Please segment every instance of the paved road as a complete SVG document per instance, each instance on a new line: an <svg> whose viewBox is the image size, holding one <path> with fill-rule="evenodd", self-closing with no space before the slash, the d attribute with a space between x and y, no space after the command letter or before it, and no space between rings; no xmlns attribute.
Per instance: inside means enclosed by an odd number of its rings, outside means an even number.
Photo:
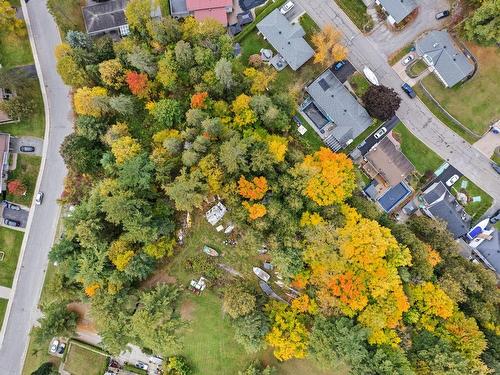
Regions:
<svg viewBox="0 0 500 375"><path fill-rule="evenodd" d="M44 145L46 152L46 157L42 165L42 176L39 189L45 192L44 203L40 206L32 207L32 212L28 226L30 230L25 237L25 250L20 261L22 262L15 279L11 309L0 351L0 375L20 375L22 368L29 332L38 315L37 306L42 286L47 263L47 255L51 247L55 235L59 209L56 199L61 195L66 169L63 161L58 152L60 144L64 138L72 129L72 112L68 87L64 85L56 71L53 51L56 45L60 43L60 36L52 17L49 13L43 0L27 2L27 10L31 24L31 29L39 59L41 71L47 94L47 103L50 108L48 140Z"/></svg>
<svg viewBox="0 0 500 375"><path fill-rule="evenodd" d="M362 70L365 65L375 72L380 82L386 86L395 88L400 94L403 100L397 115L410 131L428 146L457 169L494 198L496 202L500 202L500 176L491 168L489 159L438 120L419 99L410 99L400 88L402 81L388 64L385 55L376 49L370 40L362 34L344 13L340 9L334 1L312 0L298 0L306 10L311 17L321 26L331 23L343 32L349 49L349 59L358 70Z"/></svg>

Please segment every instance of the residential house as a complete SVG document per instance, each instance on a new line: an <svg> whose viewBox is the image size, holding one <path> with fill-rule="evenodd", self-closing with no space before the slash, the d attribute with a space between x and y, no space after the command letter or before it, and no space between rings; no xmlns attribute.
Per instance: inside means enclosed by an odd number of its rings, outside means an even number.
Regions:
<svg viewBox="0 0 500 375"><path fill-rule="evenodd" d="M412 192L410 186L405 182L406 178L412 174L415 169L413 165L400 150L399 143L389 134L365 154L362 168L373 180L364 190L368 196L379 203L385 212L390 212L404 201Z"/></svg>
<svg viewBox="0 0 500 375"><path fill-rule="evenodd" d="M171 15L175 17L181 17L194 16L197 20L202 21L209 18L214 19L218 21L226 27L228 24L228 13L233 12L233 0L170 0Z"/></svg>
<svg viewBox="0 0 500 375"><path fill-rule="evenodd" d="M467 214L462 206L457 202L455 198L441 181L434 183L424 191L420 197L421 210L428 216L434 219L440 219L445 222L449 231L453 234L454 238L458 238L464 236L469 230L471 221L471 217Z"/></svg>
<svg viewBox="0 0 500 375"><path fill-rule="evenodd" d="M0 191L5 191L7 187L6 185L8 177L9 162L10 148L10 135L6 133L0 133Z"/></svg>
<svg viewBox="0 0 500 375"><path fill-rule="evenodd" d="M498 231L490 223L488 217L477 224L469 231L465 237L469 241L468 246L481 261L485 266L495 272L500 276L500 236Z"/></svg>
<svg viewBox="0 0 500 375"><path fill-rule="evenodd" d="M248 11L252 9L262 5L266 3L268 1L266 0L239 0L239 4L240 8L244 11Z"/></svg>
<svg viewBox="0 0 500 375"><path fill-rule="evenodd" d="M359 135L371 125L372 119L364 108L339 80L330 69L327 69L305 89L309 96L303 103L300 109L306 119L311 123L313 128L330 148L335 151L345 148L350 143Z"/></svg>
<svg viewBox="0 0 500 375"><path fill-rule="evenodd" d="M454 42L450 35L445 31L434 30L417 40L415 44L416 52L431 69L442 83L447 87L452 87L458 83L464 81L472 76L475 70L474 64L470 60Z"/></svg>
<svg viewBox="0 0 500 375"><path fill-rule="evenodd" d="M274 9L270 14L257 24L258 30L284 60L293 70L297 70L309 60L314 55L314 51L304 38L306 33L299 23L292 24L288 20L278 9Z"/></svg>
<svg viewBox="0 0 500 375"><path fill-rule="evenodd" d="M375 0L376 4L382 7L382 8L388 15L387 19L389 23L393 25L401 23L404 19L410 15L417 7L417 3L413 0Z"/></svg>

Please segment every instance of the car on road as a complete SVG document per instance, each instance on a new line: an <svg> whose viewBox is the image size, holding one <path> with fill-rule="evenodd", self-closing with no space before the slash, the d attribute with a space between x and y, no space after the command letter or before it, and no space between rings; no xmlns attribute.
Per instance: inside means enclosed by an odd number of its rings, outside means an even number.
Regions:
<svg viewBox="0 0 500 375"><path fill-rule="evenodd" d="M448 17L450 14L451 13L447 10L443 10L445 11L442 11L436 14L435 17L438 20Z"/></svg>
<svg viewBox="0 0 500 375"><path fill-rule="evenodd" d="M384 127L380 128L374 135L375 140L376 139L380 139L383 135L387 133L387 129Z"/></svg>
<svg viewBox="0 0 500 375"><path fill-rule="evenodd" d="M491 224L495 224L500 221L500 209L499 209L491 216L489 220Z"/></svg>
<svg viewBox="0 0 500 375"><path fill-rule="evenodd" d="M335 71L339 71L342 67L346 65L346 61L342 60L337 62L334 64L334 69Z"/></svg>
<svg viewBox="0 0 500 375"><path fill-rule="evenodd" d="M149 366L145 363L141 361L138 361L135 365L135 367L146 371L148 370Z"/></svg>
<svg viewBox="0 0 500 375"><path fill-rule="evenodd" d="M66 345L65 343L61 343L58 347L57 349L57 353L61 355L64 354L65 349Z"/></svg>
<svg viewBox="0 0 500 375"><path fill-rule="evenodd" d="M44 195L44 193L40 191L41 192L38 192L35 198L35 201L36 205L41 205L43 201Z"/></svg>
<svg viewBox="0 0 500 375"><path fill-rule="evenodd" d="M59 342L56 338L52 343L50 347L50 352L52 353L56 353L57 349L59 345Z"/></svg>
<svg viewBox="0 0 500 375"><path fill-rule="evenodd" d="M403 59L402 62L403 65L407 65L412 61L414 60L414 57L411 55L409 55Z"/></svg>
<svg viewBox="0 0 500 375"><path fill-rule="evenodd" d="M283 5L280 9L280 13L283 15L284 15L290 11L295 5L292 1L289 1Z"/></svg>
<svg viewBox="0 0 500 375"><path fill-rule="evenodd" d="M446 186L451 187L459 178L459 176L455 174L456 175L451 176L446 182Z"/></svg>
<svg viewBox="0 0 500 375"><path fill-rule="evenodd" d="M16 211L20 211L21 209L21 207L19 205L7 202L6 207L9 209Z"/></svg>
<svg viewBox="0 0 500 375"><path fill-rule="evenodd" d="M4 220L4 224L8 226L16 227L20 227L21 223L19 221L8 219L5 218Z"/></svg>
<svg viewBox="0 0 500 375"><path fill-rule="evenodd" d="M416 93L409 84L406 83L401 86L401 87L404 92L411 98L415 98L416 97Z"/></svg>
<svg viewBox="0 0 500 375"><path fill-rule="evenodd" d="M495 163L491 163L492 168L499 174L500 174L500 165L498 165Z"/></svg>
<svg viewBox="0 0 500 375"><path fill-rule="evenodd" d="M26 146L21 146L20 149L21 152L33 152L35 151L35 147L34 146L30 146L24 145Z"/></svg>

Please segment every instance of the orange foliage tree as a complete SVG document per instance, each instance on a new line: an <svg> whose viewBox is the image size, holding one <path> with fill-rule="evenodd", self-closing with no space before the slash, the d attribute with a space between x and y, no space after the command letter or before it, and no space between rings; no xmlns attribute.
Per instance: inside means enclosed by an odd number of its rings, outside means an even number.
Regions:
<svg viewBox="0 0 500 375"><path fill-rule="evenodd" d="M262 176L260 177L254 177L252 181L248 181L244 176L241 176L238 182L238 191L240 195L250 200L259 200L263 198L268 190L268 186L266 178Z"/></svg>
<svg viewBox="0 0 500 375"><path fill-rule="evenodd" d="M147 95L149 84L149 80L147 74L143 73L138 73L134 71L128 71L126 74L125 79L132 94L136 95L140 97L144 97Z"/></svg>
<svg viewBox="0 0 500 375"><path fill-rule="evenodd" d="M23 183L19 180L15 179L16 180L12 180L7 183L7 189L9 193L18 196L26 195L27 189Z"/></svg>
<svg viewBox="0 0 500 375"><path fill-rule="evenodd" d="M256 203L257 204L251 204L246 201L242 203L243 205L247 210L249 214L249 218L252 220L255 220L262 217L266 215L267 211L266 207L264 205Z"/></svg>
<svg viewBox="0 0 500 375"><path fill-rule="evenodd" d="M327 25L319 32L312 36L312 42L315 47L316 51L314 58L314 62L324 65L330 65L336 61L344 60L347 56L347 48L342 43L342 34L331 25Z"/></svg>
<svg viewBox="0 0 500 375"><path fill-rule="evenodd" d="M191 108L195 109L196 108L202 109L206 107L206 100L208 97L208 93L206 92L200 92L192 95L191 100Z"/></svg>

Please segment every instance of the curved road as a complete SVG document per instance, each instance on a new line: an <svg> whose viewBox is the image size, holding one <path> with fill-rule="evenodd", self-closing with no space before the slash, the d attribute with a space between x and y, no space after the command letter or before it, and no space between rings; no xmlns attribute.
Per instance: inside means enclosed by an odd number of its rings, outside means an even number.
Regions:
<svg viewBox="0 0 500 375"><path fill-rule="evenodd" d="M21 375L30 329L39 316L37 306L43 283L48 260L47 255L54 239L59 213L59 206L56 201L61 196L66 169L63 161L59 154L59 147L65 136L72 131L72 112L69 87L64 84L56 72L54 53L55 46L61 43L60 35L53 19L47 10L45 0L34 0L22 5L30 34L37 70L41 84L45 85L44 95L46 122L46 129L41 171L37 182L40 190L46 194L42 206L32 206L27 230L20 256L21 266L16 272L13 286L12 297L9 301L10 315L6 315L4 338L0 350L0 375Z"/></svg>
<svg viewBox="0 0 500 375"><path fill-rule="evenodd" d="M344 34L349 51L349 60L360 72L365 65L375 72L381 83L398 91L403 99L397 115L413 134L473 182L493 197L496 203L500 203L500 176L490 167L490 160L436 118L425 105L418 99L410 99L400 88L403 82L393 69L389 65L383 52L378 50L359 30L343 12L333 0L295 0L300 3L307 12L320 27L331 23Z"/></svg>

